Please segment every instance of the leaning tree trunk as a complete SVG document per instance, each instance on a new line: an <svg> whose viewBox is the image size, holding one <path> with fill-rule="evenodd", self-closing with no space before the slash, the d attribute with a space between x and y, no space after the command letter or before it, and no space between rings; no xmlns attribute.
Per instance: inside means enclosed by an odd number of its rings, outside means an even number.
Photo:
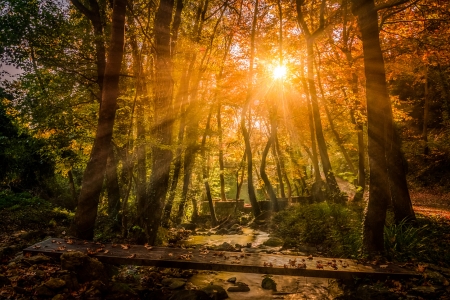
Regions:
<svg viewBox="0 0 450 300"><path fill-rule="evenodd" d="M154 20L156 58L155 59L154 103L155 126L154 124L153 136L156 143L152 146L152 170L149 187L149 202L140 213L139 218L139 222L143 227L147 236L149 244L155 244L157 233L161 220L163 207L169 183L170 169L172 158L172 152L169 147L172 145L172 130L173 124L171 107L173 91L172 66L170 47L170 41L171 37L170 30L174 0L161 0Z"/></svg>
<svg viewBox="0 0 450 300"><path fill-rule="evenodd" d="M108 59L106 65L102 95L102 101L99 116L95 140L88 163L83 176L83 182L79 197L78 204L71 230L76 237L83 239L92 239L94 234L94 227L97 214L99 200L106 168L107 159L111 143L117 103L117 98L119 94L119 77L123 55L125 30L125 21L126 1L122 0L115 0L113 6L111 39L111 43L108 52Z"/></svg>

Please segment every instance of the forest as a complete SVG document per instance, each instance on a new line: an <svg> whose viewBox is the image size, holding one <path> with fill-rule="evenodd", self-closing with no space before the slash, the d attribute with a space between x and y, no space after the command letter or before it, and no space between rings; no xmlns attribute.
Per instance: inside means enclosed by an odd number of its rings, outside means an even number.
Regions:
<svg viewBox="0 0 450 300"><path fill-rule="evenodd" d="M336 299L450 299L450 253L450 93L450 2L443 0L239 0L0 0L0 271L0 299L43 299L122 299L126 297L146 299L200 299L179 296L161 287L160 279L169 276L161 270L139 269L140 283L124 281L115 296L94 285L95 277L76 287L67 285L64 291L44 286L43 279L58 280L48 266L41 266L47 277L32 278L21 287L13 277L30 259L17 252L47 238L71 238L102 243L179 247L193 238L206 245L204 237L268 235L267 240L256 249L265 253L296 250L307 255L375 261L374 265L407 264L423 275L419 282L387 280L383 283L386 290L352 294L369 281L354 280L353 284L338 282L343 295L326 296ZM128 270L119 268L118 274L102 283L116 288ZM219 246L232 246L221 250L241 252L241 248L221 241ZM254 295L247 299L267 299Z"/></svg>

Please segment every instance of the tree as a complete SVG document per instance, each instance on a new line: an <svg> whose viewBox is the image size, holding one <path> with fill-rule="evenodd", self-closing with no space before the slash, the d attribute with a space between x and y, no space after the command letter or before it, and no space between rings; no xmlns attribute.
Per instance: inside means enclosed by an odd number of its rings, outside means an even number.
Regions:
<svg viewBox="0 0 450 300"><path fill-rule="evenodd" d="M400 148L398 139L394 132L391 105L387 89L384 62L380 44L377 11L373 0L352 0L352 11L358 18L358 23L361 33L361 38L363 46L366 83L366 90L368 125L368 138L369 142L368 149L370 172L369 201L365 212L363 230L363 248L369 253L384 251L384 228L387 208L391 198L396 196L400 193L408 193L407 186L402 185L400 181L406 183L405 174L401 172L401 161L393 161L392 157L398 159ZM406 202L405 199L393 198L394 207ZM409 211L405 211L410 218L414 218L414 213L409 199ZM394 212L399 213L395 207Z"/></svg>
<svg viewBox="0 0 450 300"><path fill-rule="evenodd" d="M102 100L99 115L96 135L89 161L83 176L83 183L78 201L77 209L71 229L75 236L82 239L92 239L94 235L94 226L98 208L99 198L101 192L108 155L112 137L116 110L117 100L119 93L119 76L122 62L123 54L125 30L125 23L126 1L122 0L115 0L113 5L112 22L112 27L104 78L102 93Z"/></svg>

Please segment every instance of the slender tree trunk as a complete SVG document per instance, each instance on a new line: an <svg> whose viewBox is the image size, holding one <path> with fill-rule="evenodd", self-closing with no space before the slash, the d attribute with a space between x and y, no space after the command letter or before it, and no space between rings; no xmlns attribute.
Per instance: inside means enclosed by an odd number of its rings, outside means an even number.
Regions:
<svg viewBox="0 0 450 300"><path fill-rule="evenodd" d="M171 40L170 28L174 4L174 0L161 0L154 20L156 58L155 59L154 103L155 124L153 132L156 143L152 147L152 172L150 177L149 192L149 202L140 214L140 222L143 226L149 242L152 246L155 243L158 229L161 222L163 208L169 183L170 171L170 167L173 155L170 149L172 142L173 113L171 108L173 92L172 65L170 47L170 38Z"/></svg>
<svg viewBox="0 0 450 300"><path fill-rule="evenodd" d="M280 194L281 198L286 198L285 187L284 188L283 176L283 172L277 150L275 145L276 143L277 138L275 136L272 143L272 151L274 158L276 166L278 180L279 184Z"/></svg>
<svg viewBox="0 0 450 300"><path fill-rule="evenodd" d="M221 101L219 98L218 102L217 117L216 116L217 122L218 131L219 139L219 166L220 172L219 176L220 180L220 190L221 200L225 201L226 200L225 187L224 164L224 160L223 141L223 135L221 121Z"/></svg>
<svg viewBox="0 0 450 300"><path fill-rule="evenodd" d="M110 47L108 51L108 59L106 66L102 99L98 122L96 135L91 153L90 158L83 176L83 182L79 197L77 209L71 229L75 236L82 239L93 239L95 221L97 214L99 199L102 187L103 179L106 168L106 164L112 137L117 102L117 98L119 93L119 77L123 55L124 41L125 30L124 32L126 1L122 0L115 0L113 7L111 41Z"/></svg>
<svg viewBox="0 0 450 300"><path fill-rule="evenodd" d="M322 163L323 171L325 175L326 180L332 196L333 200L337 202L343 202L343 199L340 194L340 190L332 171L331 165L323 132L318 101L317 93L314 80L314 72L313 68L314 64L313 41L312 39L307 39L307 58L308 80L308 85L310 93L311 103L317 142Z"/></svg>
<svg viewBox="0 0 450 300"><path fill-rule="evenodd" d="M424 155L428 155L429 153L428 138L428 126L427 128L429 109L429 92L428 87L429 89L428 82L428 66L427 64L425 74L424 95L424 106L423 123L422 138L424 142L425 146L424 147Z"/></svg>
<svg viewBox="0 0 450 300"><path fill-rule="evenodd" d="M72 196L73 205L76 207L77 203L77 194L74 180L72 168L68 171L69 184Z"/></svg>
<svg viewBox="0 0 450 300"><path fill-rule="evenodd" d="M135 96L136 106L136 116L137 144L136 148L137 164L136 193L136 198L138 210L143 210L147 204L146 203L148 199L147 192L147 181L146 150L146 146L145 142L146 138L145 115L146 107L149 101L147 92L146 83L144 79L143 62L142 55L144 49L139 50L136 38L133 34L130 38L132 51L134 73L136 82L136 92Z"/></svg>
<svg viewBox="0 0 450 300"><path fill-rule="evenodd" d="M203 180L205 188L205 191L209 206L211 218L211 223L214 228L217 224L217 220L214 208L209 182L209 158L206 157L206 141L208 134L210 130L210 124L211 114L212 110L211 110L208 116L208 118L205 130L203 135L201 147L201 153L203 162L202 169Z"/></svg>
<svg viewBox="0 0 450 300"><path fill-rule="evenodd" d="M118 179L117 172L117 161L112 147L113 146L109 147L109 152L107 160L106 173L106 179L108 199L108 215L113 219L117 218L120 208L120 192Z"/></svg>
<svg viewBox="0 0 450 300"><path fill-rule="evenodd" d="M255 47L255 42L257 19L258 14L259 0L255 0L255 5L252 24L251 31L251 42L250 49L249 68L249 72L248 87L247 94L244 106L242 110L241 119L241 128L245 144L245 151L247 158L247 170L248 188L249 198L252 206L254 217L259 216L261 213L256 197L254 185L253 180L253 163L251 146L250 141L250 137L249 130L246 124L247 114L249 110L252 99L253 89L253 82Z"/></svg>
<svg viewBox="0 0 450 300"><path fill-rule="evenodd" d="M269 113L270 115L270 120L271 130L269 138L264 149L262 153L260 169L260 174L265 186L265 188L270 198L272 206L272 211L278 212L279 208L276 194L266 172L266 161L269 151L275 140L277 130L276 117L274 108L271 108Z"/></svg>
<svg viewBox="0 0 450 300"><path fill-rule="evenodd" d="M316 136L315 132L313 115L311 105L310 95L307 82L303 74L303 59L300 67L302 73L301 77L302 85L304 89L306 97L307 107L311 141L311 148L312 148L310 157L313 164L314 173L315 181L317 182L322 180L321 178L316 144Z"/></svg>

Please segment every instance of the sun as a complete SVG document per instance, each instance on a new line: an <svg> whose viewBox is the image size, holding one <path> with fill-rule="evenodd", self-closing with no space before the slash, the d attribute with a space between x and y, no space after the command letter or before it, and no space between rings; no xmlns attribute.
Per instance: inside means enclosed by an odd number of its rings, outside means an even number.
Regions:
<svg viewBox="0 0 450 300"><path fill-rule="evenodd" d="M272 74L274 79L280 79L284 78L287 72L287 68L284 66L278 66L273 69L273 74Z"/></svg>

